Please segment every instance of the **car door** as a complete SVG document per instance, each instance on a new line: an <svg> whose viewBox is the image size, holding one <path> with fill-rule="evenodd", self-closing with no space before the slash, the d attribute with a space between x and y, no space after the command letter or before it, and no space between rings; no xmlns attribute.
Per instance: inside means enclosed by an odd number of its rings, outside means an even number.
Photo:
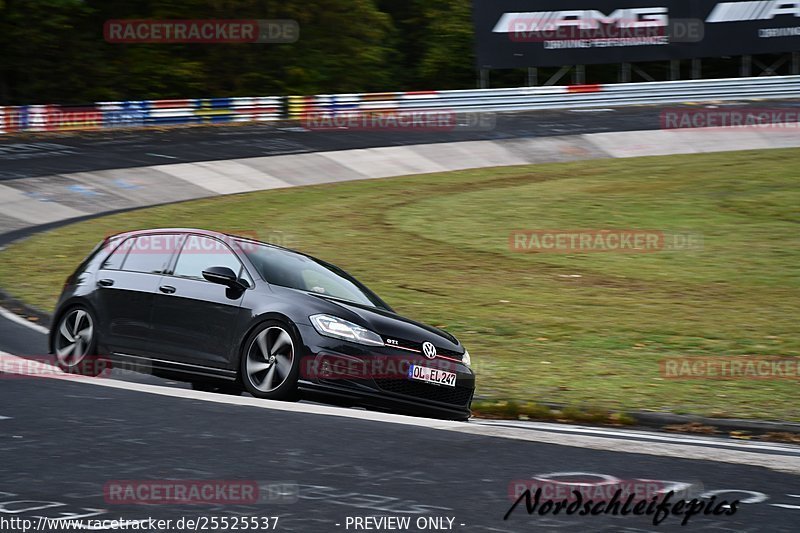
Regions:
<svg viewBox="0 0 800 533"><path fill-rule="evenodd" d="M98 289L94 294L102 340L112 352L141 356L149 356L151 349L152 324L151 317L154 297L165 269L170 262L176 247L174 243L179 235L142 235L131 237L122 242L103 263L98 271L96 282Z"/></svg>
<svg viewBox="0 0 800 533"><path fill-rule="evenodd" d="M153 309L153 340L161 357L181 363L216 368L231 368L233 333L245 291L231 290L224 286L206 281L202 275L203 270L216 266L230 267L238 276L248 278L240 261L228 246L220 240L202 235L188 234L184 241L172 271L161 279L161 283L156 292Z"/></svg>

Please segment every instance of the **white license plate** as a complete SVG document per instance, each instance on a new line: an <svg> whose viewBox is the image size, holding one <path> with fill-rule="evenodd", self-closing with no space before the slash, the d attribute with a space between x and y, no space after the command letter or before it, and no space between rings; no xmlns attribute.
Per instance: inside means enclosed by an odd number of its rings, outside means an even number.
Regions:
<svg viewBox="0 0 800 533"><path fill-rule="evenodd" d="M421 381L433 384L454 387L456 386L456 374L454 373L422 366L412 365L409 370L408 378L414 380Z"/></svg>

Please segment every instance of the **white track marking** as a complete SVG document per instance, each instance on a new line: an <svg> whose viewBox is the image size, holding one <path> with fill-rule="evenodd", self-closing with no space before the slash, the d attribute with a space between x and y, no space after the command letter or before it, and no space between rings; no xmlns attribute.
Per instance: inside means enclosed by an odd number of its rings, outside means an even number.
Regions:
<svg viewBox="0 0 800 533"><path fill-rule="evenodd" d="M332 416L471 434L479 436L500 438L599 450L677 458L702 460L744 465L760 466L774 470L794 474L800 474L800 455L774 455L736 450L694 446L680 443L652 443L613 438L568 434L494 425L434 420L395 414L371 412L321 405L273 401L241 396L237 397L191 390L97 378L58 374L54 372L40 377L47 379L57 379L99 386L171 397L297 413ZM18 357L0 351L0 357Z"/></svg>
<svg viewBox="0 0 800 533"><path fill-rule="evenodd" d="M644 440L664 442L676 442L686 444L697 444L751 450L762 450L800 454L800 446L769 443L738 441L732 441L721 438L704 438L694 435L669 435L636 430L622 430L606 428L597 428L582 426L572 426L548 423L528 422L479 420L475 423L490 426L504 426L525 429L535 429L549 431L558 431L568 433L591 435L601 435L627 437L634 437Z"/></svg>
<svg viewBox="0 0 800 533"><path fill-rule="evenodd" d="M784 504L769 504L772 506L785 509L798 510L800 510L800 505ZM788 497L795 498L800 498L800 495L794 494L787 494Z"/></svg>
<svg viewBox="0 0 800 533"><path fill-rule="evenodd" d="M4 420L11 419L11 417L4 416L0 415L0 420Z"/></svg>
<svg viewBox="0 0 800 533"><path fill-rule="evenodd" d="M747 442L732 442L721 439L706 439L693 436L667 435L630 430L624 431L605 428L595 428L580 426L570 426L532 422L500 421L478 421L477 424L489 426L501 426L532 430L553 431L576 434L589 435L618 436L624 438L632 436L646 440L684 444L699 444L745 450L755 450L778 451L800 453L800 447L788 445ZM27 326L38 332L48 334L48 329L38 324L33 323L5 309L0 306L0 315L16 323Z"/></svg>
<svg viewBox="0 0 800 533"><path fill-rule="evenodd" d="M49 330L41 325L34 323L19 316L4 308L0 307L0 316L1 316L11 321L28 327L38 332L45 334L49 334Z"/></svg>

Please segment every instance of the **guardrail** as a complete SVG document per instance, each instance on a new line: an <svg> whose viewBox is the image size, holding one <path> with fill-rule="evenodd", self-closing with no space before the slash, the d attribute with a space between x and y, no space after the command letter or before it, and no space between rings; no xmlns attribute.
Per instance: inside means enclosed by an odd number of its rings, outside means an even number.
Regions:
<svg viewBox="0 0 800 533"><path fill-rule="evenodd" d="M800 98L800 76L768 77L593 85L579 85L473 90L342 94L305 96L134 101L118 102L104 102L86 106L35 105L0 108L0 133L105 129L109 128L212 123L272 121L287 118L297 120L322 116L373 114L397 112L510 112L549 109L607 107L689 102L730 101L757 99Z"/></svg>
<svg viewBox="0 0 800 533"><path fill-rule="evenodd" d="M320 114L355 113L361 112L443 110L458 112L510 112L549 109L604 107L673 103L757 99L800 98L800 76L745 78L594 85L578 85L500 89L386 93L376 94L356 94L322 95L307 97L288 97L289 118L300 119Z"/></svg>

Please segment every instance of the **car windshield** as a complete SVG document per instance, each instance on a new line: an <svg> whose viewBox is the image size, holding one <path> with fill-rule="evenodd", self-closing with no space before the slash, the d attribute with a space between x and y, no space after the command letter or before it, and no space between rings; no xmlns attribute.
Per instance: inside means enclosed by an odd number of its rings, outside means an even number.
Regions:
<svg viewBox="0 0 800 533"><path fill-rule="evenodd" d="M271 284L305 291L373 307L389 309L381 299L366 287L344 271L332 265L301 254L249 241L239 241L239 245L258 271L262 278Z"/></svg>

